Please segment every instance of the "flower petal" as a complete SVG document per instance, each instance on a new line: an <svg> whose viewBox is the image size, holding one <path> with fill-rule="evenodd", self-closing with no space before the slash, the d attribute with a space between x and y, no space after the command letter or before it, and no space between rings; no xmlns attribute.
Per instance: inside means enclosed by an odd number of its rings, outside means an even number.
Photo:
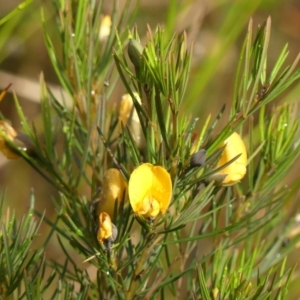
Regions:
<svg viewBox="0 0 300 300"><path fill-rule="evenodd" d="M147 197L151 190L153 177L152 168L151 164L146 163L140 166L133 171L130 177L128 188L128 191L130 203L134 212L138 214L146 214L144 213L146 203L143 203L144 199Z"/></svg>
<svg viewBox="0 0 300 300"><path fill-rule="evenodd" d="M162 213L166 213L165 212L169 206L172 194L172 183L170 175L165 169L159 166L154 166L152 170L153 172L152 194L152 197L157 200L160 204L160 210Z"/></svg>

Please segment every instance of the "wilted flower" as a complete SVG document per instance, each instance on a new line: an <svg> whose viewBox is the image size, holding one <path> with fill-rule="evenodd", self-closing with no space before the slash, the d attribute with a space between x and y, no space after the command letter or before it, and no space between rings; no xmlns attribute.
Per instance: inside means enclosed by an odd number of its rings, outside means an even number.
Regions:
<svg viewBox="0 0 300 300"><path fill-rule="evenodd" d="M102 212L106 212L113 219L114 210L116 203L120 204L123 198L125 199L127 191L127 184L118 169L112 168L105 171L101 189L100 197L97 212L97 216Z"/></svg>
<svg viewBox="0 0 300 300"><path fill-rule="evenodd" d="M12 141L19 150L25 151L28 155L33 156L36 154L34 145L30 139L26 134L17 132L15 129L6 122L2 120L0 120L0 151L9 159L16 159L20 157L20 155L7 143L7 139L8 140Z"/></svg>
<svg viewBox="0 0 300 300"><path fill-rule="evenodd" d="M143 216L149 218L153 218L157 216L161 211L162 215L167 209L170 203L171 198L172 194L172 183L170 175L163 167L159 166L154 166L149 163L144 163L134 170L131 175L129 182L128 190L130 203L134 212L139 216Z"/></svg>
<svg viewBox="0 0 300 300"><path fill-rule="evenodd" d="M13 127L12 127L6 122L2 120L0 122L0 149L3 154L9 159L16 159L20 157L17 153L12 150L7 143L6 140L7 139L14 141L14 140L18 134L14 129Z"/></svg>
<svg viewBox="0 0 300 300"><path fill-rule="evenodd" d="M100 244L102 244L106 242L114 242L117 236L117 230L116 226L112 223L110 217L106 212L102 212L99 216L99 226L97 234L97 239Z"/></svg>
<svg viewBox="0 0 300 300"><path fill-rule="evenodd" d="M214 177L224 175L224 179L220 183L221 185L226 186L232 185L236 183L242 179L246 175L247 158L247 154L245 145L243 141L238 133L235 132L225 140L221 147L225 147L219 161L218 162L216 168L218 168L222 166L240 154L238 158L230 164L214 175Z"/></svg>
<svg viewBox="0 0 300 300"><path fill-rule="evenodd" d="M112 23L111 18L109 15L105 15L102 20L100 26L99 34L99 38L101 41L106 39L110 34L111 28Z"/></svg>
<svg viewBox="0 0 300 300"><path fill-rule="evenodd" d="M124 125L122 126L124 126L128 125L130 129L132 135L136 143L139 148L142 147L143 141L142 130L139 118L136 110L134 107L133 100L130 94L124 94L120 103L119 110L119 116L118 114L119 123ZM135 98L141 105L141 100L139 96L135 91L134 93Z"/></svg>

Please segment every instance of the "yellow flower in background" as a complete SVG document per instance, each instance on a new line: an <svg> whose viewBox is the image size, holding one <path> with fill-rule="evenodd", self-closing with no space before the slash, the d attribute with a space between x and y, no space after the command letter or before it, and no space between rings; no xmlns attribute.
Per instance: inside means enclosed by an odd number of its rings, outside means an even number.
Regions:
<svg viewBox="0 0 300 300"><path fill-rule="evenodd" d="M11 140L12 142L16 138L18 134L14 129L13 127L12 127L6 122L2 120L0 120L0 151L9 159L16 159L20 157L19 155L10 148L6 142L5 138Z"/></svg>
<svg viewBox="0 0 300 300"><path fill-rule="evenodd" d="M99 37L100 41L106 40L109 35L110 35L112 22L111 19L112 18L108 15L105 15L102 19L101 21L99 33Z"/></svg>
<svg viewBox="0 0 300 300"><path fill-rule="evenodd" d="M102 212L106 212L112 219L113 217L116 200L120 204L123 198L126 199L127 189L127 184L118 169L112 168L105 171L104 176L102 183L100 197L97 210L97 216Z"/></svg>
<svg viewBox="0 0 300 300"><path fill-rule="evenodd" d="M216 168L218 168L222 166L234 158L238 155L241 154L236 160L226 167L213 176L218 176L222 175L226 176L220 184L226 186L232 185L236 183L242 179L246 175L247 157L247 153L245 145L243 141L238 133L235 132L225 140L221 147L225 147L219 161L218 162Z"/></svg>
<svg viewBox="0 0 300 300"><path fill-rule="evenodd" d="M163 167L159 166L154 166L149 163L144 163L134 170L131 175L129 182L128 189L129 199L133 210L137 215L142 216L149 218L153 218L157 216L161 211L162 215L167 209L170 203L171 198L172 194L172 183L170 175Z"/></svg>
<svg viewBox="0 0 300 300"><path fill-rule="evenodd" d="M143 139L142 130L139 118L136 110L134 106L133 100L130 94L124 94L122 97L119 107L119 116L118 114L120 133L121 131L121 124L123 124L124 128L127 124L128 125L132 135L138 147L140 148L142 147L144 142ZM137 101L141 104L141 100L139 96L135 91L134 95Z"/></svg>
<svg viewBox="0 0 300 300"><path fill-rule="evenodd" d="M117 230L116 226L112 223L110 217L107 213L103 212L99 214L99 226L97 234L97 239L100 244L102 244L107 241L109 241L113 242L116 238L117 234Z"/></svg>

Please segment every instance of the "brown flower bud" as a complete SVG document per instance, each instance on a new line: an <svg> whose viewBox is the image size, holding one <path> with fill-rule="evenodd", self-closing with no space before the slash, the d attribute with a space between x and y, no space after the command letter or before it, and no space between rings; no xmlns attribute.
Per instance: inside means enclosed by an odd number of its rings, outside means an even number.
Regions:
<svg viewBox="0 0 300 300"><path fill-rule="evenodd" d="M195 153L191 156L190 163L191 167L199 167L203 165L205 163L206 159L206 150L202 149L201 149Z"/></svg>

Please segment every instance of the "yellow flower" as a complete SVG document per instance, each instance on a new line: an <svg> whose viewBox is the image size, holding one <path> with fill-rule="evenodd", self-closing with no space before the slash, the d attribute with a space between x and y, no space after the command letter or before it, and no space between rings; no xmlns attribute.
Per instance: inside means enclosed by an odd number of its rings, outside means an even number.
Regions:
<svg viewBox="0 0 300 300"><path fill-rule="evenodd" d="M112 219L113 217L116 200L120 204L123 198L126 199L127 188L127 184L118 169L112 168L105 171L101 189L101 192L97 212L97 216L102 212L106 212Z"/></svg>
<svg viewBox="0 0 300 300"><path fill-rule="evenodd" d="M6 122L2 120L0 120L0 149L3 154L9 159L16 159L20 157L17 153L12 150L6 142L6 139L8 139L12 141L16 138L18 134L14 129L13 127L12 127Z"/></svg>
<svg viewBox="0 0 300 300"><path fill-rule="evenodd" d="M117 234L117 230L116 226L112 223L110 217L107 213L103 212L99 214L99 226L97 234L97 239L100 244L102 244L107 241L112 242L116 239Z"/></svg>
<svg viewBox="0 0 300 300"><path fill-rule="evenodd" d="M101 21L99 33L99 37L100 41L106 40L109 35L110 35L112 22L111 19L112 18L108 15L105 15L102 19Z"/></svg>
<svg viewBox="0 0 300 300"><path fill-rule="evenodd" d="M120 128L121 130L121 123L124 126L128 125L132 135L138 147L141 148L143 145L143 141L142 130L139 118L136 109L134 108L134 104L132 98L129 94L124 94L120 103L118 119L119 119ZM141 105L141 100L139 96L135 91L134 93L135 98Z"/></svg>
<svg viewBox="0 0 300 300"><path fill-rule="evenodd" d="M152 218L156 217L161 211L162 215L167 209L170 203L171 198L172 194L172 183L170 175L163 167L159 166L154 166L149 163L144 163L134 170L130 177L128 189L130 203L134 212L138 215L141 216Z"/></svg>
<svg viewBox="0 0 300 300"><path fill-rule="evenodd" d="M231 160L238 155L241 154L236 160L226 167L213 176L218 176L222 175L226 176L220 184L226 186L232 185L236 183L242 179L246 175L247 158L247 154L245 145L243 141L238 133L235 132L225 140L221 147L225 147L219 161L218 162L216 168L218 168L222 166Z"/></svg>

